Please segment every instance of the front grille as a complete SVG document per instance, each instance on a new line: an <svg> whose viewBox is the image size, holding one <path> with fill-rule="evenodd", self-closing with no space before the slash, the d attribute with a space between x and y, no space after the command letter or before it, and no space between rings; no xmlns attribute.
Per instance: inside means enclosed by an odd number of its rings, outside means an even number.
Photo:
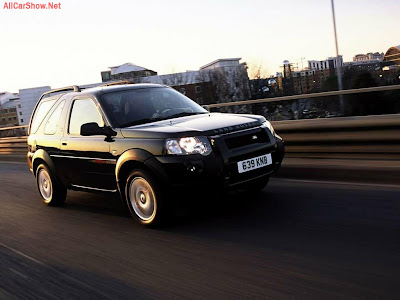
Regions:
<svg viewBox="0 0 400 300"><path fill-rule="evenodd" d="M269 138L265 130L259 130L259 131L246 134L236 135L232 137L226 138L224 139L225 143L229 150L230 150L254 144L264 143L268 143L269 142Z"/></svg>

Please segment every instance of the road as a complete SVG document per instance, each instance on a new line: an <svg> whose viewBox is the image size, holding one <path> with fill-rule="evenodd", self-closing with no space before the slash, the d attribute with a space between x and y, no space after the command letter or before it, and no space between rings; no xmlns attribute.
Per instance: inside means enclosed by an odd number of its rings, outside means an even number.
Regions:
<svg viewBox="0 0 400 300"><path fill-rule="evenodd" d="M33 178L25 164L0 162L0 299L146 299L150 298L233 299L253 298L276 299L398 299L400 295L400 188L393 186L379 186L325 183L279 179L272 179L268 187L256 197L242 193L232 194L223 199L211 198L191 204L183 203L177 211L174 224L161 230L143 228L131 219L116 198L70 191L64 208L47 207L41 203Z"/></svg>

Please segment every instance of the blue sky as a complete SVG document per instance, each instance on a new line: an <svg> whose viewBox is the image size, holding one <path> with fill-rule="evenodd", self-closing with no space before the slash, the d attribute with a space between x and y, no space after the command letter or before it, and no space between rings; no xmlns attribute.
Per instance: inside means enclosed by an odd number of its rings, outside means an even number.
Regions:
<svg viewBox="0 0 400 300"><path fill-rule="evenodd" d="M21 88L49 85L56 87L73 84L86 84L100 81L100 72L111 66L131 62L156 71L160 74L196 69L209 62L219 58L240 57L251 65L262 65L266 75L274 74L285 59L300 65L301 58L310 59L324 59L335 54L331 8L331 0L275 1L210 0L198 1L181 0L163 1L131 1L125 0L95 1L55 0L61 3L61 11L3 10L4 2L0 2L0 34L1 40L0 71L0 91L16 92ZM400 44L400 1L388 0L335 0L340 52L348 62L356 54L374 51L384 52L391 46ZM48 3L44 0L33 3Z"/></svg>

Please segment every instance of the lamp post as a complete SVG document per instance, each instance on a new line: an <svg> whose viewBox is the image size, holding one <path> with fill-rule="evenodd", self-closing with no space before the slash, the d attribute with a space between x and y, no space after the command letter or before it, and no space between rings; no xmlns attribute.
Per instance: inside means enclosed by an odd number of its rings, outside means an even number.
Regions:
<svg viewBox="0 0 400 300"><path fill-rule="evenodd" d="M342 68L339 57L339 50L337 37L336 22L335 17L334 0L331 0L332 12L333 19L334 33L335 42L336 50L337 71L338 85L338 89L339 91L343 90L342 75ZM343 95L339 95L339 99L340 109L343 116L344 114L344 106Z"/></svg>

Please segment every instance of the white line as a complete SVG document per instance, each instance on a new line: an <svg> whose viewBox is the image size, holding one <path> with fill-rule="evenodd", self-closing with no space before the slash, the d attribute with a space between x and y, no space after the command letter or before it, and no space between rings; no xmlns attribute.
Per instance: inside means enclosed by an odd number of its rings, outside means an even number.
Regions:
<svg viewBox="0 0 400 300"><path fill-rule="evenodd" d="M78 185L71 184L73 187L87 189L100 191L111 192L117 192L116 188L115 190L113 190L103 189L91 187L82 186Z"/></svg>
<svg viewBox="0 0 400 300"><path fill-rule="evenodd" d="M106 159L100 158L84 157L72 156L56 155L49 155L52 157L65 158L76 159L93 160L110 161L116 161L116 159Z"/></svg>
<svg viewBox="0 0 400 300"><path fill-rule="evenodd" d="M2 243L0 243L0 247L1 246L24 257L37 263L42 265L46 265L45 264L38 260L37 260L34 258L25 254L10 247L5 245Z"/></svg>
<svg viewBox="0 0 400 300"><path fill-rule="evenodd" d="M314 180L297 179L281 178L272 178L270 179L281 181L297 182L302 183L311 183L328 184L349 185L368 186L377 187L381 187L400 188L400 185L390 184L367 183L354 182L334 181Z"/></svg>

